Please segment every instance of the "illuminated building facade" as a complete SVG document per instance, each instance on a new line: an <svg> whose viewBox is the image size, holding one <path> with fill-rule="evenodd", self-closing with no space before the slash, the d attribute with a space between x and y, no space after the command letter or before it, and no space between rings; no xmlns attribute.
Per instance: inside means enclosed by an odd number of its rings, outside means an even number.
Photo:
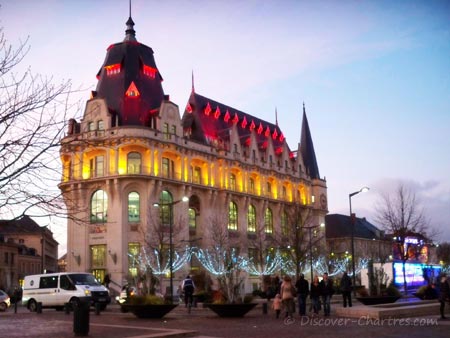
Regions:
<svg viewBox="0 0 450 338"><path fill-rule="evenodd" d="M172 227L173 246L177 249L190 242L200 247L212 246L208 232L212 224L223 224L243 256L252 250L249 239L254 237L260 224L264 227L263 235L266 242L281 235L281 229L288 220L286 216L293 207L310 210L316 224L323 224L327 208L327 192L326 181L320 177L306 114L304 108L300 144L294 151L290 149L278 124L273 124L196 93L193 84L191 94L182 116L177 105L165 95L161 84L162 78L153 56L153 50L136 40L133 21L129 17L124 41L109 46L105 60L97 75L98 83L96 90L87 102L83 119L79 122L71 119L67 136L62 140L61 155L63 175L60 185L69 213L67 271L92 271L100 280L107 272L111 275L112 285L121 284L134 273L131 258L159 236L162 244L167 246L168 226ZM177 282L190 268L189 264L173 276ZM178 203L184 195L190 198L188 203ZM156 202L161 208L154 208Z"/></svg>

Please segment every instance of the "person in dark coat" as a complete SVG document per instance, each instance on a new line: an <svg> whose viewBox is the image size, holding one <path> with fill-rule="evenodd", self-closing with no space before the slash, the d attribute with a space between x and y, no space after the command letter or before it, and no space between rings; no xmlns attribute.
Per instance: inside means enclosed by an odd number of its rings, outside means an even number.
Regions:
<svg viewBox="0 0 450 338"><path fill-rule="evenodd" d="M321 293L319 280L318 276L315 276L312 283L311 282L310 295L312 308L314 312L314 315L318 315L321 306L320 303L320 299Z"/></svg>
<svg viewBox="0 0 450 338"><path fill-rule="evenodd" d="M304 274L300 274L299 278L296 282L295 286L297 291L298 304L299 308L299 315L301 316L305 316L306 314L306 300L309 293L309 286L308 281L304 278Z"/></svg>
<svg viewBox="0 0 450 338"><path fill-rule="evenodd" d="M439 295L440 309L441 319L447 319L445 316L445 302L450 300L450 287L446 274L442 274L441 276L440 283L440 291Z"/></svg>
<svg viewBox="0 0 450 338"><path fill-rule="evenodd" d="M333 284L332 280L328 278L328 273L324 273L322 281L320 283L320 288L323 306L324 306L324 315L329 317L331 308L330 307L331 298L334 293Z"/></svg>
<svg viewBox="0 0 450 338"><path fill-rule="evenodd" d="M352 284L351 278L348 276L347 272L344 272L342 277L340 281L340 288L342 293L343 299L343 308L347 307L347 300L348 302L349 307L352 307L352 300L351 296Z"/></svg>

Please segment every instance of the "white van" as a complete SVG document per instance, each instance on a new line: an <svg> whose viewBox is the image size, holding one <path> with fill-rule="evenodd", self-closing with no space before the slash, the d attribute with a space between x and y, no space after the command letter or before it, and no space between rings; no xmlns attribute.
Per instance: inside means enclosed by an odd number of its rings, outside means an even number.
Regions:
<svg viewBox="0 0 450 338"><path fill-rule="evenodd" d="M66 303L77 304L81 298L89 297L92 305L99 303L102 310L109 304L111 300L108 289L99 283L92 274L79 272L66 272L62 273L55 273L26 276L24 280L22 303L31 311L36 311L38 302L42 303L42 308L51 308L62 309Z"/></svg>

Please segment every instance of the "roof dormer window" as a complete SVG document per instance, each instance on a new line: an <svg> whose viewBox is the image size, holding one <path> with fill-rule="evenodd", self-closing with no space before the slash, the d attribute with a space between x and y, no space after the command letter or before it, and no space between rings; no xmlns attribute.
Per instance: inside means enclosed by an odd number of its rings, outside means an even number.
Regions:
<svg viewBox="0 0 450 338"><path fill-rule="evenodd" d="M132 98L139 97L140 95L140 93L137 88L133 81L131 83L127 91L126 92L126 96Z"/></svg>
<svg viewBox="0 0 450 338"><path fill-rule="evenodd" d="M106 70L108 76L114 75L120 73L121 69L121 65L119 64L112 64L114 65L109 65L104 67Z"/></svg>
<svg viewBox="0 0 450 338"><path fill-rule="evenodd" d="M146 65L143 66L143 71L144 75L145 75L149 77L154 79L156 75L157 71L157 69Z"/></svg>

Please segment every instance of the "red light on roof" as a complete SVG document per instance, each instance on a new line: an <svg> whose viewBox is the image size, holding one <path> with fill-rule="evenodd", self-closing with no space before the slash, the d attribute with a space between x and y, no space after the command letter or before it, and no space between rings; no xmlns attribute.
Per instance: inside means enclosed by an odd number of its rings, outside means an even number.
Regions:
<svg viewBox="0 0 450 338"><path fill-rule="evenodd" d="M114 64L112 65L108 65L104 67L106 70L108 76L120 73L121 67L121 65L119 64Z"/></svg>
<svg viewBox="0 0 450 338"><path fill-rule="evenodd" d="M227 110L224 117L224 121L227 122L229 121L230 117L229 111Z"/></svg>
<svg viewBox="0 0 450 338"><path fill-rule="evenodd" d="M249 127L250 131L251 131L256 127L253 120L252 121Z"/></svg>
<svg viewBox="0 0 450 338"><path fill-rule="evenodd" d="M247 146L250 146L251 140L250 136L249 139L248 137L245 141L245 145Z"/></svg>
<svg viewBox="0 0 450 338"><path fill-rule="evenodd" d="M274 131L272 135L272 137L275 141L278 136L277 130L275 128Z"/></svg>
<svg viewBox="0 0 450 338"><path fill-rule="evenodd" d="M257 133L260 134L263 132L263 127L261 123L261 121L257 130Z"/></svg>
<svg viewBox="0 0 450 338"><path fill-rule="evenodd" d="M239 122L239 118L237 114L236 112L232 121L233 123L237 124Z"/></svg>
<svg viewBox="0 0 450 338"><path fill-rule="evenodd" d="M157 71L157 69L146 65L143 66L143 71L144 75L148 76L154 79L156 75Z"/></svg>
<svg viewBox="0 0 450 338"><path fill-rule="evenodd" d="M269 137L270 133L270 129L268 125L265 131L265 134L263 134L267 137Z"/></svg>
<svg viewBox="0 0 450 338"><path fill-rule="evenodd" d="M131 83L128 89L125 94L128 97L132 98L136 98L140 96L140 94L134 83L135 82L131 82Z"/></svg>
<svg viewBox="0 0 450 338"><path fill-rule="evenodd" d="M219 107L218 105L214 114L214 116L217 120L219 118L221 113Z"/></svg>
<svg viewBox="0 0 450 338"><path fill-rule="evenodd" d="M262 148L265 149L267 148L268 144L267 140L266 142L265 140L262 144Z"/></svg>
<svg viewBox="0 0 450 338"><path fill-rule="evenodd" d="M209 115L211 111L212 110L209 102L208 101L207 105L204 110L205 115L209 116Z"/></svg>
<svg viewBox="0 0 450 338"><path fill-rule="evenodd" d="M192 111L192 107L189 102L186 107L186 110L190 113L192 113L193 109Z"/></svg>
<svg viewBox="0 0 450 338"><path fill-rule="evenodd" d="M247 124L247 121L245 116L244 115L244 119L243 119L241 124L242 128L245 128Z"/></svg>
<svg viewBox="0 0 450 338"><path fill-rule="evenodd" d="M290 152L289 156L291 159L295 158L295 156L294 152Z"/></svg>
<svg viewBox="0 0 450 338"><path fill-rule="evenodd" d="M276 154L279 155L283 152L283 151L282 147L280 147L276 149Z"/></svg>
<svg viewBox="0 0 450 338"><path fill-rule="evenodd" d="M283 142L283 141L285 138L282 132L279 137L279 141L282 142Z"/></svg>

